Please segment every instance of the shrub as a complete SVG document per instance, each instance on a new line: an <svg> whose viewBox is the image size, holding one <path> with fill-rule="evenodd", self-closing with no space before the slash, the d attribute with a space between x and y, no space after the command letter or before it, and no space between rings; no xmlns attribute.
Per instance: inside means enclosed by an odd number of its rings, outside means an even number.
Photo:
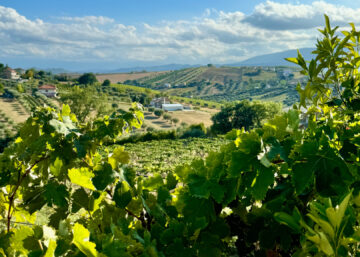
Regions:
<svg viewBox="0 0 360 257"><path fill-rule="evenodd" d="M156 109L154 112L155 115L159 117L161 117L163 115L164 111L160 109Z"/></svg>

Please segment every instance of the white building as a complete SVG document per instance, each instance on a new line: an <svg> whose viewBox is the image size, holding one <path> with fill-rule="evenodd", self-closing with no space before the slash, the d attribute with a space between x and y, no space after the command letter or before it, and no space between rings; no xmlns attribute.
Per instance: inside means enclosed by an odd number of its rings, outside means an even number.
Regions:
<svg viewBox="0 0 360 257"><path fill-rule="evenodd" d="M20 79L20 77L15 70L11 69L12 68L8 67L3 71L2 77L6 79L16 80Z"/></svg>
<svg viewBox="0 0 360 257"><path fill-rule="evenodd" d="M150 105L151 106L157 108L162 108L162 105L165 104L170 104L170 100L166 97L158 97L160 98L155 98L151 100Z"/></svg>
<svg viewBox="0 0 360 257"><path fill-rule="evenodd" d="M181 104L162 104L162 109L165 111L172 111L183 110L183 105Z"/></svg>
<svg viewBox="0 0 360 257"><path fill-rule="evenodd" d="M38 91L48 97L55 97L57 92L56 91L56 86L52 85L42 85L38 87Z"/></svg>

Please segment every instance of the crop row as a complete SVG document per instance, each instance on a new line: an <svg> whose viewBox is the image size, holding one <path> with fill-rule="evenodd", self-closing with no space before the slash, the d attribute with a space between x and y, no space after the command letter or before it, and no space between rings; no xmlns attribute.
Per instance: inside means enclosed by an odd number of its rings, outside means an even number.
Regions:
<svg viewBox="0 0 360 257"><path fill-rule="evenodd" d="M170 139L160 140L144 142L130 143L124 145L126 151L130 153L132 163L139 174L146 174L155 172L166 173L170 172L178 165L188 163L197 158L203 158L213 151L218 151L222 145L228 143L227 139L219 138L199 138L177 139L178 140Z"/></svg>

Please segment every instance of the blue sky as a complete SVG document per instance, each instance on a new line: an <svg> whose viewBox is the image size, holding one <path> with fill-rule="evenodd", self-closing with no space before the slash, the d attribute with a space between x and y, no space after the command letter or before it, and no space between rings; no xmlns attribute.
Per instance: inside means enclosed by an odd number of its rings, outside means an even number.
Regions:
<svg viewBox="0 0 360 257"><path fill-rule="evenodd" d="M360 23L360 0L294 1L274 0L270 1L252 0L153 0L101 0L47 0L1 0L0 5L0 62L16 67L28 67L35 66L40 68L61 67L74 70L91 69L114 69L122 67L158 65L170 63L193 64L215 63L220 64L236 62L257 55L297 48L313 46L318 35L316 28L323 26L323 13L327 13L335 25L345 27L348 22Z"/></svg>

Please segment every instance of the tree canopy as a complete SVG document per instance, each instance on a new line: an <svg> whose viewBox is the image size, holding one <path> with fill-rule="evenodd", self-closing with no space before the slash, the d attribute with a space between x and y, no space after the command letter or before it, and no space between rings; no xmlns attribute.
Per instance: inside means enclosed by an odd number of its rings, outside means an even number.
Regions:
<svg viewBox="0 0 360 257"><path fill-rule="evenodd" d="M79 77L78 80L79 83L85 85L89 84L93 84L97 82L97 80L96 76L92 73L85 73Z"/></svg>
<svg viewBox="0 0 360 257"><path fill-rule="evenodd" d="M281 112L281 104L271 103L251 102L247 100L229 104L223 107L219 113L215 114L212 118L213 124L211 128L213 132L220 134L224 134L228 132L233 129L239 129L243 128L248 131L250 128L259 127L264 120L274 116Z"/></svg>

